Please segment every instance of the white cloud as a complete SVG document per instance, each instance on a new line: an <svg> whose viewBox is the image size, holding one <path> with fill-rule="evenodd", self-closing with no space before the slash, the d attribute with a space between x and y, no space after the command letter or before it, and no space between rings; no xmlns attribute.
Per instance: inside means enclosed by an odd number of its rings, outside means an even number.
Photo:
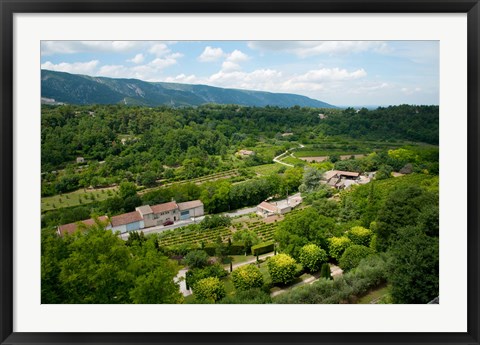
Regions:
<svg viewBox="0 0 480 345"><path fill-rule="evenodd" d="M127 52L142 48L146 45L146 42L140 41L41 41L41 55L44 56L52 55L57 53L62 54L70 54L90 52Z"/></svg>
<svg viewBox="0 0 480 345"><path fill-rule="evenodd" d="M241 68L239 64L229 61L224 61L222 64L222 71L226 71L225 72L229 71L240 70Z"/></svg>
<svg viewBox="0 0 480 345"><path fill-rule="evenodd" d="M154 55L158 57L160 57L169 54L171 51L166 44L162 43L157 43L150 47L149 52Z"/></svg>
<svg viewBox="0 0 480 345"><path fill-rule="evenodd" d="M198 79L199 80L195 75L189 75L181 74L174 77L168 77L163 81L169 82L182 83L193 84L198 83Z"/></svg>
<svg viewBox="0 0 480 345"><path fill-rule="evenodd" d="M400 91L407 95L412 95L421 91L423 90L419 87L411 88L404 87L400 89Z"/></svg>
<svg viewBox="0 0 480 345"><path fill-rule="evenodd" d="M237 63L241 62L246 61L249 59L248 55L245 54L239 50L235 50L227 56L226 61Z"/></svg>
<svg viewBox="0 0 480 345"><path fill-rule="evenodd" d="M143 62L145 58L143 54L142 53L138 53L140 54L136 54L132 59L127 60L128 62L132 62L136 64L139 64Z"/></svg>
<svg viewBox="0 0 480 345"><path fill-rule="evenodd" d="M55 64L49 61L46 62L41 65L41 68L51 70L71 73L76 74L83 74L90 75L94 74L99 62L98 60L94 60L87 62L83 62L67 63L63 62L58 64Z"/></svg>
<svg viewBox="0 0 480 345"><path fill-rule="evenodd" d="M209 46L207 46L202 53L198 58L199 61L204 62L209 62L216 61L220 59L225 56L225 54L221 48L213 48Z"/></svg>
<svg viewBox="0 0 480 345"><path fill-rule="evenodd" d="M177 63L177 59L183 56L181 53L174 53L161 58L158 57L145 64L131 67L122 65L104 65L99 70L99 75L116 78L134 78L146 81L158 81L164 79L163 72L164 69Z"/></svg>
<svg viewBox="0 0 480 345"><path fill-rule="evenodd" d="M331 55L356 53L371 50L380 53L384 53L390 50L387 43L379 41L252 41L248 43L249 48L261 51L270 51L287 52L303 58L310 56L326 54Z"/></svg>
<svg viewBox="0 0 480 345"><path fill-rule="evenodd" d="M297 81L308 82L314 82L337 81L350 80L365 77L367 74L364 69L359 69L349 73L346 69L332 68L322 68L322 69L310 71L293 79Z"/></svg>

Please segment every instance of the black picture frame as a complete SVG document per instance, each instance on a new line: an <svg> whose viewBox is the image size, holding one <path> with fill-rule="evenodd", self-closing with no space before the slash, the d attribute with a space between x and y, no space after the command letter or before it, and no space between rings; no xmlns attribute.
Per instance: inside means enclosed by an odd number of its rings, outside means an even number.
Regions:
<svg viewBox="0 0 480 345"><path fill-rule="evenodd" d="M479 344L479 247L479 182L479 103L480 94L479 83L479 59L480 5L478 0L411 0L397 1L375 0L362 1L344 0L202 0L144 0L140 1L126 0L81 0L77 1L55 0L0 0L1 20L0 69L0 100L1 106L0 127L1 131L0 170L0 336L1 344L211 344L271 344L275 343L290 344L441 344ZM13 33L13 17L15 13L164 13L319 13L466 13L468 17L468 165L468 274L467 278L468 296L467 332L462 333L228 333L13 333L13 198L13 158Z"/></svg>

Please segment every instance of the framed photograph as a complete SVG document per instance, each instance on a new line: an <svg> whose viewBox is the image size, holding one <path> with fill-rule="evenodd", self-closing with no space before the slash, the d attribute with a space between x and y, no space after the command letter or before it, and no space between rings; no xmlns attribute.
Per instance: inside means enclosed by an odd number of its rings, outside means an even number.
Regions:
<svg viewBox="0 0 480 345"><path fill-rule="evenodd" d="M2 33L1 46L1 118L0 344L80 343L91 344L303 343L322 344L478 344L479 219L478 212L479 57L480 5L475 1L315 1L303 2L247 1L135 2L131 1L29 2L1 0Z"/></svg>

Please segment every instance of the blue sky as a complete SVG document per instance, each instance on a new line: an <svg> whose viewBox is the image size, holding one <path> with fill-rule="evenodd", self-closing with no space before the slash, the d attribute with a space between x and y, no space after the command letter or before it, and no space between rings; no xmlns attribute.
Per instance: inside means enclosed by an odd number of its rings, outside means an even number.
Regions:
<svg viewBox="0 0 480 345"><path fill-rule="evenodd" d="M41 68L85 75L119 78L135 78L147 81L158 81L208 85L222 87L300 94L335 105L345 106L412 104L439 104L439 41L183 41L177 42L155 41L43 41L41 45Z"/></svg>

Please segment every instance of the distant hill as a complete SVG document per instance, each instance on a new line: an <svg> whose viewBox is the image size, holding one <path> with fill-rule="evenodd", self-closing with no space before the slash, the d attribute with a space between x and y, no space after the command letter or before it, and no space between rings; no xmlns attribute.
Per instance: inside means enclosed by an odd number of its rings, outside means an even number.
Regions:
<svg viewBox="0 0 480 345"><path fill-rule="evenodd" d="M94 77L47 70L41 70L41 96L45 103L54 104L62 103L73 104L119 104L152 106L169 105L176 107L189 106L196 106L209 103L224 104L235 104L247 106L272 106L287 107L296 106L322 108L336 108L330 104L300 95L246 90L220 88L203 85L198 85L158 82L147 82L135 79L121 79L101 77Z"/></svg>

